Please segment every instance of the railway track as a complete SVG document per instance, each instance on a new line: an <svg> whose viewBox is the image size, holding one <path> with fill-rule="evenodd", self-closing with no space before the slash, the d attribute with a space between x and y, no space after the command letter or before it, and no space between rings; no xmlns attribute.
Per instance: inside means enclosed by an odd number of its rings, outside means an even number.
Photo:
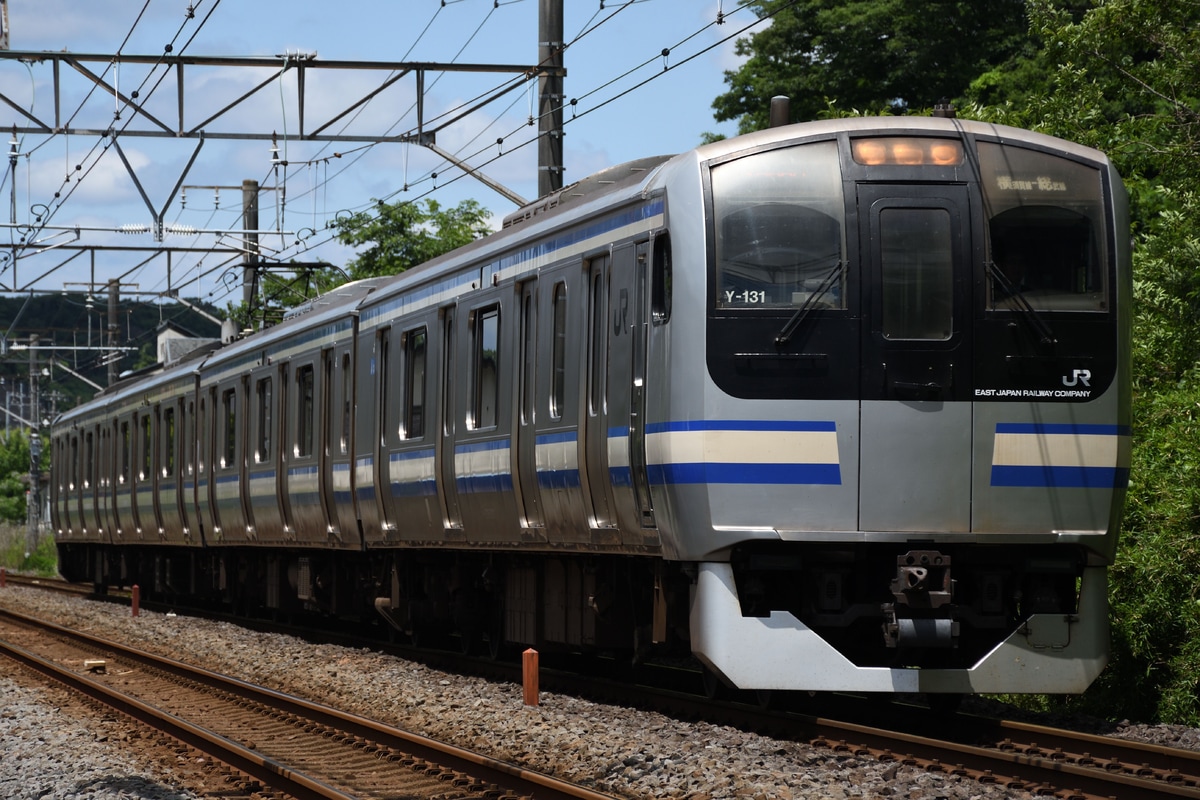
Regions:
<svg viewBox="0 0 1200 800"><path fill-rule="evenodd" d="M819 705L824 713L818 714L803 699L791 706L784 697L773 709L760 708L751 695L741 704L706 700L692 694L616 684L606 688L592 677L586 691L604 693L613 702L642 704L684 718L700 717L709 721L754 730L840 752L926 769L931 772L966 776L982 782L1071 800L1193 798L1200 800L1200 752L1032 724L963 714L942 714L911 706L847 697L829 698ZM570 681L569 676L555 676L549 681L561 691L574 691L560 681Z"/></svg>
<svg viewBox="0 0 1200 800"><path fill-rule="evenodd" d="M1099 798L1200 798L1200 753L1029 724L965 715L930 714L921 709L874 701L857 704L844 698L817 708L803 704L795 708L764 710L751 703L724 703L707 701L692 693L664 691L661 687L635 685L632 681L608 680L556 670L545 670L542 675L543 688L570 694L590 696L609 702L652 708L683 718L700 718L812 744L819 747L922 768L935 772L968 776L984 782L1049 794L1068 800ZM491 675L508 672L503 679L519 681L519 673L510 665L489 661L483 665ZM470 658L465 661L450 652L435 656L435 662L454 661L458 668L472 671ZM676 676L665 682L678 687L688 682ZM539 789L537 797L549 796Z"/></svg>
<svg viewBox="0 0 1200 800"><path fill-rule="evenodd" d="M18 586L22 586L57 592L74 596L86 597L92 594L92 590L83 584L71 583L57 577L48 578L5 572L3 579L4 583Z"/></svg>
<svg viewBox="0 0 1200 800"><path fill-rule="evenodd" d="M604 800L607 796L343 712L19 614L5 611L0 612L0 653L52 679L105 704L231 766L259 786L303 800L367 800L402 797L411 798L514 800L536 796L540 800Z"/></svg>
<svg viewBox="0 0 1200 800"><path fill-rule="evenodd" d="M616 684L606 688L592 677L588 691L605 693L612 702L643 704L686 719L696 717L797 741L806 741L816 747L922 768L931 772L965 776L987 783L1071 800L1193 798L1200 800L1200 752L1033 724L964 714L945 714L910 705L843 696L814 701L805 697L778 697L770 709L758 705L760 699L747 692L743 703L705 700L693 694ZM570 680L569 676L557 676L549 682ZM559 684L559 691L573 691Z"/></svg>
<svg viewBox="0 0 1200 800"><path fill-rule="evenodd" d="M957 716L952 721L937 723L937 736L826 719L812 720L819 733L812 743L838 750L921 766L932 771L965 775L981 781L1072 800L1089 800L1093 798L1200 798L1200 753L1035 725ZM928 720L921 727L935 727Z"/></svg>

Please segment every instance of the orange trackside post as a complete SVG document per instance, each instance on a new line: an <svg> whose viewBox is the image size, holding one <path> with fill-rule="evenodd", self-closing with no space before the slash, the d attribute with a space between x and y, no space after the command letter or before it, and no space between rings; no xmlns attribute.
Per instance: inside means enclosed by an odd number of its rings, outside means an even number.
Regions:
<svg viewBox="0 0 1200 800"><path fill-rule="evenodd" d="M131 601L132 617L139 617L140 595L140 587L136 584L132 586L131 597Z"/></svg>
<svg viewBox="0 0 1200 800"><path fill-rule="evenodd" d="M524 698L525 705L538 705L539 701L538 697L539 691L538 685L539 677L539 653L534 649L530 648L523 651L522 655Z"/></svg>

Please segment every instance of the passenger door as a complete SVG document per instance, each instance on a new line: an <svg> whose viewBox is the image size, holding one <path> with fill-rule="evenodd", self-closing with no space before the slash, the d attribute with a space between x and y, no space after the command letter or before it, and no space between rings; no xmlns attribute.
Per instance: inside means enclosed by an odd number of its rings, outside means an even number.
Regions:
<svg viewBox="0 0 1200 800"><path fill-rule="evenodd" d="M512 450L514 483L521 505L522 528L544 528L544 520L538 482L536 456L537 360L537 284L534 279L521 285L519 292L519 353L515 445Z"/></svg>
<svg viewBox="0 0 1200 800"><path fill-rule="evenodd" d="M587 271L589 283L588 301L587 355L583 414L582 459L582 477L591 501L592 519L590 524L592 528L616 528L611 491L611 479L609 473L607 388L609 347L608 287L610 279L610 257L606 255L590 260Z"/></svg>
<svg viewBox="0 0 1200 800"><path fill-rule="evenodd" d="M441 318L442 330L441 344L442 368L439 443L435 458L437 473L439 477L438 486L442 504L444 528L449 531L462 529L462 518L460 510L455 458L456 454L456 426L458 415L457 381L455 372L457 361L455 326L456 316L454 308L446 308Z"/></svg>
<svg viewBox="0 0 1200 800"><path fill-rule="evenodd" d="M861 261L864 280L860 419L861 463L865 466L892 463L902 453L906 468L899 470L864 468L861 472L859 528L868 531L965 532L970 530L971 451L971 344L969 318L971 291L970 211L967 188L961 185L859 185L857 195Z"/></svg>
<svg viewBox="0 0 1200 800"><path fill-rule="evenodd" d="M357 515L355 504L355 481L352 450L355 413L354 377L352 352L353 340L325 352L326 366L326 436L321 440L326 444L321 450L326 461L320 473L333 480L326 495L334 528L331 532L344 544L359 542Z"/></svg>

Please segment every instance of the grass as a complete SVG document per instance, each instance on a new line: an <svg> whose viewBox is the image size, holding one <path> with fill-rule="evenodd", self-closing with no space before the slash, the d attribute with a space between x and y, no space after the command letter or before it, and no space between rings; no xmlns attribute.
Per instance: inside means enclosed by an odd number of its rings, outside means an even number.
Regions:
<svg viewBox="0 0 1200 800"><path fill-rule="evenodd" d="M27 528L22 525L14 525L10 523L0 523L0 567L10 571L36 574L41 577L51 577L58 574L57 561L57 553L53 536L47 533L39 534L36 547L29 549Z"/></svg>

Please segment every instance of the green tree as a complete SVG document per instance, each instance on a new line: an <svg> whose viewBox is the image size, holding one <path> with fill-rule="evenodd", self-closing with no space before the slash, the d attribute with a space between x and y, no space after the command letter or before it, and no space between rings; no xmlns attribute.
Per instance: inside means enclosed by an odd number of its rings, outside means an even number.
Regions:
<svg viewBox="0 0 1200 800"><path fill-rule="evenodd" d="M370 212L360 212L338 219L334 224L339 241L350 246L368 246L347 264L347 273L353 280L398 274L466 244L489 233L489 212L474 200L465 200L453 208L443 209L436 200L426 199L422 203L377 201Z"/></svg>
<svg viewBox="0 0 1200 800"><path fill-rule="evenodd" d="M1200 591L1195 576L1200 573L1200 363L1200 149L1200 7L1192 0L1108 0L1077 8L1052 0L1029 0L1031 31L1044 48L1026 63L1039 69L1038 91L1024 91L1012 80L977 79L972 92L985 85L993 105L965 110L970 115L1031 128L1102 149L1113 159L1131 193L1134 229L1134 449L1129 496L1120 549L1110 576L1113 644L1110 666L1079 704L1102 715L1200 724Z"/></svg>
<svg viewBox="0 0 1200 800"><path fill-rule="evenodd" d="M464 245L491 232L489 224L490 213L475 200L466 200L446 210L435 200L427 199L420 203L376 201L370 210L339 218L332 225L337 239L344 244L363 248L342 270L329 264L311 263L290 265L288 272L264 271L260 274L262 300L251 305L243 303L228 305L227 314L241 328L265 327L282 319L285 308L297 305L315 296L326 293L348 281L395 275Z"/></svg>
<svg viewBox="0 0 1200 800"><path fill-rule="evenodd" d="M24 523L27 515L26 493L28 485L27 479L30 472L30 438L24 431L17 429L6 435L0 434L0 521L16 523ZM42 470L48 469L49 459L49 447L43 447L41 465Z"/></svg>
<svg viewBox="0 0 1200 800"><path fill-rule="evenodd" d="M758 0L749 4L760 17L772 17L770 26L737 43L737 54L747 58L741 67L725 74L730 90L713 101L717 121L738 119L740 133L760 129L768 125L770 97L780 95L790 96L793 121L820 118L830 106L879 111L932 106L942 98L962 97L975 77L1008 60L1030 46L1023 0Z"/></svg>
<svg viewBox="0 0 1200 800"><path fill-rule="evenodd" d="M1200 571L1200 432L1200 238L1200 196L1200 70L1200 6L1192 0L1107 0L1077 18L1047 0L1031 2L1031 17L1058 68L1051 77L1051 89L1032 109L1044 130L1102 148L1113 157L1131 190L1135 211L1134 422L1134 467L1122 545L1112 572L1113 660L1092 694L1096 706L1110 713L1192 724L1200 724L1200 590L1195 577Z"/></svg>

